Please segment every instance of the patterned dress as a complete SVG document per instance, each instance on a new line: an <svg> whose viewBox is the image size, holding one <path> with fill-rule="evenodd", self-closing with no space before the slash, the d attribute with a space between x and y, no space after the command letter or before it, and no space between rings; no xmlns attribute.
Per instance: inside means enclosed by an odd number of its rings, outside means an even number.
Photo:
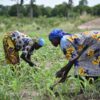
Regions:
<svg viewBox="0 0 100 100"><path fill-rule="evenodd" d="M27 57L28 52L29 53L31 54L33 52L30 52L31 47L35 41L33 43L33 39L26 35L20 32L16 31L17 32L13 32L11 35L12 40L15 42L15 47L17 50L21 50L23 54L24 53Z"/></svg>
<svg viewBox="0 0 100 100"><path fill-rule="evenodd" d="M19 56L18 51L21 50L23 54L24 53L26 57L29 53L31 55L33 51L31 50L30 50L34 42L36 42L36 40L31 39L31 38L24 34L20 32L16 31L15 32L7 33L4 37L3 41L3 45L5 53L6 62L10 64L15 64L19 63Z"/></svg>
<svg viewBox="0 0 100 100"><path fill-rule="evenodd" d="M100 32L98 31L99 32L93 31L88 31L86 32L85 32L77 34L72 34L63 36L62 40L61 38L60 46L66 57L69 61L75 58L79 53L85 46L89 46L88 47L80 57L74 64L75 71L75 75L88 76L100 76Z"/></svg>

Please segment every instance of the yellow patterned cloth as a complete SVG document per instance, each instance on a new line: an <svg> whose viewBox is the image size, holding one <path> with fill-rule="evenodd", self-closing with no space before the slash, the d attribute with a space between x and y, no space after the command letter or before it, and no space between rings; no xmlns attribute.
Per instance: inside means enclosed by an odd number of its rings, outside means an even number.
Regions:
<svg viewBox="0 0 100 100"><path fill-rule="evenodd" d="M15 65L15 64L19 63L19 56L18 51L15 50L15 45L14 40L13 42L9 34L8 33L4 36L3 40L3 44L5 55L6 62L7 64L11 64Z"/></svg>
<svg viewBox="0 0 100 100"><path fill-rule="evenodd" d="M88 47L80 57L79 59L75 61L74 65L75 71L75 75L90 76L100 76L100 31L86 31L88 32L84 32L77 34L72 34L63 36L62 40L61 38L60 46L66 57L69 61L77 57L80 52L82 51L85 46L89 46Z"/></svg>

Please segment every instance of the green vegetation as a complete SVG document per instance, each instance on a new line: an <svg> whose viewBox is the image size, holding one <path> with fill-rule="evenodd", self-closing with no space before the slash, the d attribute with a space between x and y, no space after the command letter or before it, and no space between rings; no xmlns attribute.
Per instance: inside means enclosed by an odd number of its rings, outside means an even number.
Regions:
<svg viewBox="0 0 100 100"><path fill-rule="evenodd" d="M11 16L24 17L22 16L27 17L29 16L30 18L35 17L43 16L52 17L58 16L61 17L65 17L69 18L69 17L73 18L73 17L75 18L76 16L84 14L84 13L87 14L98 16L100 16L100 4L96 5L92 7L88 6L88 0L80 0L78 5L76 6L74 6L73 1L74 0L69 0L68 4L67 2L63 2L62 4L57 5L53 8L49 7L44 7L44 5L36 5L35 2L37 0L30 0L30 3L26 5L23 5L24 0L18 0L20 1L19 5L16 1L17 4L10 6L6 6L0 5L0 15Z"/></svg>
<svg viewBox="0 0 100 100"><path fill-rule="evenodd" d="M79 79L76 79L73 77L73 69L68 73L72 75L66 82L55 87L54 92L49 89L49 88L54 82L59 80L55 78L55 74L60 68L64 66L67 62L59 47L58 48L54 48L50 43L48 39L48 35L52 28L61 28L67 32L75 33L81 31L77 29L77 26L89 20L94 19L94 17L88 16L84 16L78 17L71 19L64 18L60 18L54 17L56 18L51 18L41 17L32 19L24 18L19 19L15 17L6 17L2 16L1 18L0 16L0 38L1 36L0 43L0 100L74 100L74 99L78 100L80 98L84 100L85 99L90 99L99 98L100 100L99 93L99 89L95 88L100 84L96 83L93 85L89 85L87 81L85 79L84 85L86 86L84 95L78 96L76 95L79 91L80 84ZM39 37L43 37L46 41L46 45L42 48L39 50L34 52L32 57L32 61L34 61L38 68L36 72L36 69L31 67L23 61L21 59L21 61L20 65L13 66L11 65L6 65L4 61L4 54L3 50L2 41L4 34L5 33L9 31L15 31L13 30L18 30L24 32L32 37L38 36ZM53 94L56 90L59 94L58 98ZM71 92L76 92L75 96L71 95ZM14 68L15 70L14 72L10 69Z"/></svg>

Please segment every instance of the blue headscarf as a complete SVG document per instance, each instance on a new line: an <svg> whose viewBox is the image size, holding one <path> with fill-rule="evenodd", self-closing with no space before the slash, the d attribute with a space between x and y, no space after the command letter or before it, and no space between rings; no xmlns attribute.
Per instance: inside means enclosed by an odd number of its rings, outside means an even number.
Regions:
<svg viewBox="0 0 100 100"><path fill-rule="evenodd" d="M40 38L38 39L38 43L40 46L44 46L45 42L46 41L42 38Z"/></svg>
<svg viewBox="0 0 100 100"><path fill-rule="evenodd" d="M56 39L57 38L61 39L64 35L68 35L70 33L65 33L63 30L59 29L53 29L49 35L49 39L50 41Z"/></svg>

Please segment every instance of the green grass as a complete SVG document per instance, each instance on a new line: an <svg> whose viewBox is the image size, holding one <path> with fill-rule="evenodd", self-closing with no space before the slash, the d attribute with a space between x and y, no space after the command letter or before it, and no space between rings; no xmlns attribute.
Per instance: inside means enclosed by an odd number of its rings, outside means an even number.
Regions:
<svg viewBox="0 0 100 100"><path fill-rule="evenodd" d="M74 91L75 93L79 92L80 83L78 79L76 79L73 77L74 73L73 72L73 68L70 72L70 73L72 76L68 81L55 87L54 92L49 89L49 88L54 82L58 80L58 79L55 78L55 75L56 71L57 71L67 63L67 61L64 56L59 47L55 48L52 46L48 39L48 35L50 31L54 28L61 28L66 31L69 32L75 33L80 31L82 31L77 29L77 26L89 20L95 18L90 16L86 16L83 18L84 17L79 17L74 19L58 18L47 18L43 17L31 19L25 18L20 18L22 19L16 18L4 17L0 17L0 38L1 36L0 43L0 100L49 100L47 99L54 100L69 100L74 99L79 97L77 96L70 96L67 94ZM21 61L20 65L16 65L16 67L15 71L14 72L10 69L15 66L10 65L6 65L4 61L4 54L3 50L2 41L4 34L5 33L9 31L15 31L13 30L18 30L24 32L30 36L33 37L42 37L45 39L46 43L44 47L43 47L39 50L34 52L32 56L32 61L37 64L37 65L39 68L37 71L33 68L31 67L27 64L21 59ZM86 85L86 89L84 97L85 98L93 99L95 95L99 94L99 93L98 89L97 91L94 85L92 85L90 86L86 80L84 83ZM59 94L59 97L55 97L54 93L56 90Z"/></svg>

